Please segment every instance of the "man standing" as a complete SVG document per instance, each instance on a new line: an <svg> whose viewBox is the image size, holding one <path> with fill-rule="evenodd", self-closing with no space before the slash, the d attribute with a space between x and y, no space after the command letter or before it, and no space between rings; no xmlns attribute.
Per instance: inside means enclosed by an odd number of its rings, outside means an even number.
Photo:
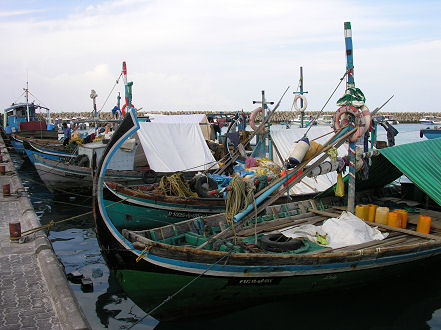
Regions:
<svg viewBox="0 0 441 330"><path fill-rule="evenodd" d="M66 122L63 122L63 129L64 137L63 146L65 146L69 144L71 136L71 131L70 127L68 127Z"/></svg>

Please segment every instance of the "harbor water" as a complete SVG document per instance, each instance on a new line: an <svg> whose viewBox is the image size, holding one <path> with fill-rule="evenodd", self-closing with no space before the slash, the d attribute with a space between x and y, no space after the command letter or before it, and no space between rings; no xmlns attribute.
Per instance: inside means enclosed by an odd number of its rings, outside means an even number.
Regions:
<svg viewBox="0 0 441 330"><path fill-rule="evenodd" d="M92 213L92 200L91 196L49 192L39 178L32 164L14 155L14 161L24 185L28 188L36 212L42 224L68 219L70 220L52 227L48 235L56 253L64 265L66 273L77 271L93 280L93 292L82 292L80 284L71 283L72 288L87 318L93 329L154 329L282 329L286 328L313 329L441 329L441 282L439 278L441 271L441 265L430 265L430 267L417 269L414 273L404 274L392 281L379 282L368 286L313 295L295 296L288 299L273 301L258 305L245 308L232 306L233 312L226 313L214 310L212 315L176 322L161 322L147 315L126 296L110 273L100 253L96 238ZM400 132L396 137L396 144L421 141L418 131L428 125L410 124L400 124L395 126ZM384 130L380 127L378 140L386 140ZM172 299L180 299L178 294ZM192 285L198 285L196 280Z"/></svg>

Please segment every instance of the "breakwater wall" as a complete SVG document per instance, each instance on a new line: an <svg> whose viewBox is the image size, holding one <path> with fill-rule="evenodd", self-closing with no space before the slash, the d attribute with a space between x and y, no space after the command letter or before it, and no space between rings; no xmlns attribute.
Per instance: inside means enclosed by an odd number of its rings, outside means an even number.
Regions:
<svg viewBox="0 0 441 330"><path fill-rule="evenodd" d="M428 112L381 112L380 115L387 115L401 123L417 123L425 116L438 116L440 113ZM164 114L168 115L173 114L197 114L204 113L208 116L221 113L224 114L234 114L237 112L227 111L220 112L202 111L178 111L174 112L170 111L152 111L150 112L139 112L138 116L147 116L150 114ZM51 113L51 118L56 119L67 120L83 118L92 119L94 118L91 112L61 112L59 113ZM287 122L296 118L299 114L299 112L293 111L276 111L273 117L272 122L276 123ZM100 112L96 118L100 120L109 120L113 119L111 112ZM317 111L305 111L305 118L315 117L320 113ZM324 112L321 114L334 114L334 112ZM248 118L251 113L246 111ZM257 121L261 117L258 114Z"/></svg>

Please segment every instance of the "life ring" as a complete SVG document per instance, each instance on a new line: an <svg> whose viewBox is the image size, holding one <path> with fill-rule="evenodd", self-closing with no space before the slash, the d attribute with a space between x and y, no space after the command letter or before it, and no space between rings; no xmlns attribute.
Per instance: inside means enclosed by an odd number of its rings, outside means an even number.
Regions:
<svg viewBox="0 0 441 330"><path fill-rule="evenodd" d="M260 241L260 247L265 250L273 252L283 252L296 250L304 246L303 240L289 238L280 233L270 234L261 236Z"/></svg>
<svg viewBox="0 0 441 330"><path fill-rule="evenodd" d="M122 108L121 107L121 112L124 117L125 115L125 111L124 111L127 105L128 104L124 104ZM136 109L133 105L132 103L131 107L135 109Z"/></svg>
<svg viewBox="0 0 441 330"><path fill-rule="evenodd" d="M350 142L355 142L359 139L369 130L371 118L369 109L364 105L359 109L353 106L346 105L339 108L336 112L333 117L333 128L336 133L343 125L340 124L340 120L343 114L349 114L355 116L355 121L357 126L358 126L357 130L349 139Z"/></svg>
<svg viewBox="0 0 441 330"><path fill-rule="evenodd" d="M301 94L296 94L296 95L293 102L294 104L294 108L298 111L303 112L307 107L307 100L305 96ZM300 99L303 100L303 105L302 107L298 107L297 105L297 101Z"/></svg>
<svg viewBox="0 0 441 330"><path fill-rule="evenodd" d="M252 130L257 131L258 129L258 128L255 123L255 118L259 112L262 112L262 107L259 107L254 110L253 111L250 116L250 126L254 129Z"/></svg>

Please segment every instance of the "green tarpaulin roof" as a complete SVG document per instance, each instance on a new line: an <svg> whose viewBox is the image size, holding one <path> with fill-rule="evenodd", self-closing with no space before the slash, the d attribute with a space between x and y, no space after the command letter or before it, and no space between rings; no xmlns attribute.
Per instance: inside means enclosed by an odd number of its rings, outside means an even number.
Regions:
<svg viewBox="0 0 441 330"><path fill-rule="evenodd" d="M441 206L441 138L418 142L400 145L379 150L382 154L417 186L422 190Z"/></svg>

